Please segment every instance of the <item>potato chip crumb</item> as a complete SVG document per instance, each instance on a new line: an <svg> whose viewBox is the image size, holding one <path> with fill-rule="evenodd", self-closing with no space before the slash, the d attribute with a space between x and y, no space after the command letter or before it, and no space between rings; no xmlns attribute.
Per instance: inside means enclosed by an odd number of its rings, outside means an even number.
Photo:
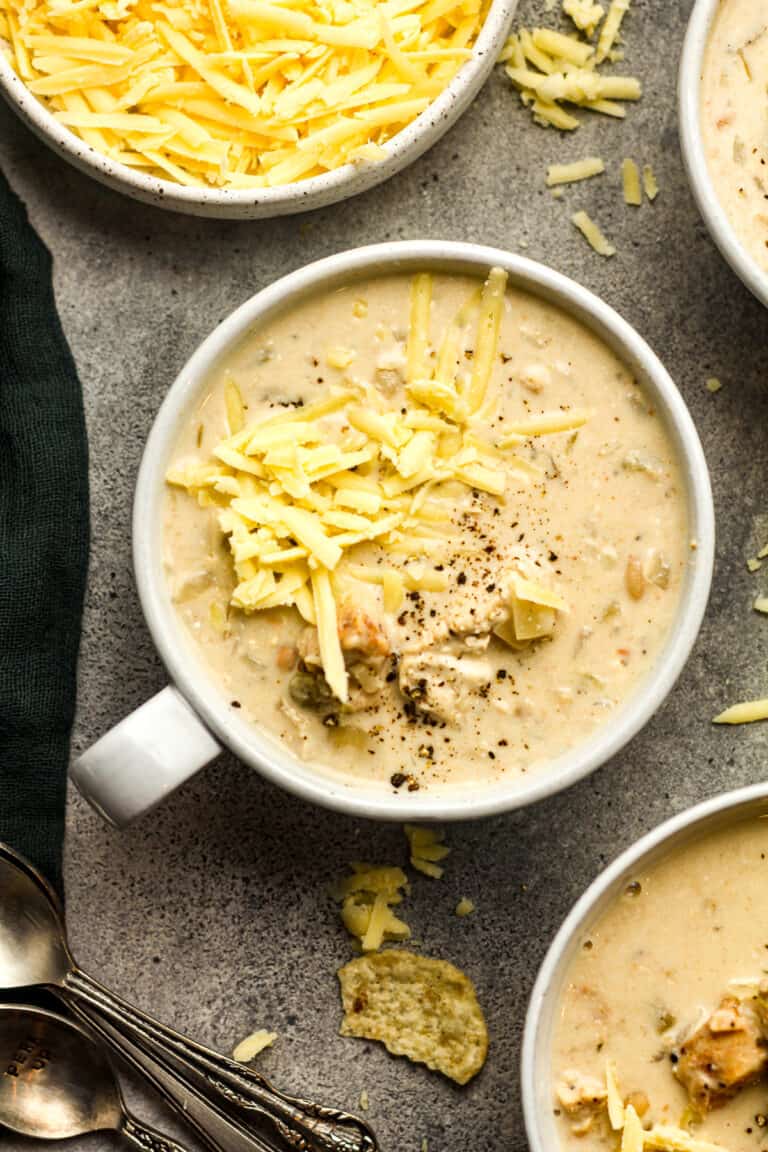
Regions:
<svg viewBox="0 0 768 1152"><path fill-rule="evenodd" d="M460 1084L466 1084L484 1065L488 1047L487 1029L472 981L451 963L400 950L392 949L354 959L338 971L344 1014L340 1035L381 1041L391 1053L426 1065Z"/></svg>
<svg viewBox="0 0 768 1152"><path fill-rule="evenodd" d="M359 1104L360 1108L364 1111L368 1111L369 1107L369 1098L367 1090L363 1088L360 1093L359 1100Z"/></svg>
<svg viewBox="0 0 768 1152"><path fill-rule="evenodd" d="M706 382L706 387L709 392L714 394L720 390L723 386L719 378L715 377L709 377Z"/></svg>
<svg viewBox="0 0 768 1152"><path fill-rule="evenodd" d="M237 1044L232 1053L232 1059L239 1063L248 1064L265 1049L272 1046L277 1038L277 1033L267 1031L262 1029L254 1032Z"/></svg>
<svg viewBox="0 0 768 1152"><path fill-rule="evenodd" d="M462 897L456 906L455 911L456 916L461 917L465 917L471 914L475 911L475 905L473 901L466 897Z"/></svg>

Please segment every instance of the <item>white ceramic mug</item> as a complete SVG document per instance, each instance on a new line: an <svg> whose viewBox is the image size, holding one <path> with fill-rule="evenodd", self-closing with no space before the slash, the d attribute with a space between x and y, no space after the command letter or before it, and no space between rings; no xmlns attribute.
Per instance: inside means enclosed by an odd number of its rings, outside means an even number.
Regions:
<svg viewBox="0 0 768 1152"><path fill-rule="evenodd" d="M708 472L698 437L687 408L666 370L641 337L606 304L571 280L539 264L497 249L462 243L409 241L342 252L296 271L268 287L241 306L206 339L178 376L162 405L147 442L137 482L133 519L135 575L144 615L172 684L102 737L74 763L72 775L83 795L109 820L121 826L155 806L215 756L223 744L268 779L308 801L354 815L383 819L454 820L476 818L520 807L570 786L616 754L662 704L682 669L698 633L710 588L714 543L714 517ZM494 264L507 269L510 284L555 304L593 330L630 368L664 420L680 460L689 513L689 533L698 542L687 571L675 623L654 669L610 720L586 740L539 771L471 789L459 786L395 794L380 783L325 774L292 754L283 743L239 717L205 668L172 605L162 561L162 502L166 473L180 429L214 367L244 336L306 296L377 274L431 269L483 277Z"/></svg>
<svg viewBox="0 0 768 1152"><path fill-rule="evenodd" d="M709 233L725 259L745 285L764 305L768 307L768 275L742 244L725 210L718 199L709 171L704 149L701 114L701 84L705 52L714 21L721 5L721 0L697 0L690 17L680 63L678 83L678 95L681 149L692 192Z"/></svg>

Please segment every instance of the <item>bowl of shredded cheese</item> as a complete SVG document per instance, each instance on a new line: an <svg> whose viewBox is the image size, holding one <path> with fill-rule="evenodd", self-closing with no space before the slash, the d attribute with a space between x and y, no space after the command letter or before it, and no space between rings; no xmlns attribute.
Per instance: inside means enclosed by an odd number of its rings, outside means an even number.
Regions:
<svg viewBox="0 0 768 1152"><path fill-rule="evenodd" d="M254 218L293 213L326 205L367 189L400 170L433 144L465 110L486 79L503 46L518 0L294 0L217 0L193 5L180 0L43 0L35 5L9 0L0 11L0 91L22 119L62 157L102 182L137 199L189 214L227 218Z"/></svg>

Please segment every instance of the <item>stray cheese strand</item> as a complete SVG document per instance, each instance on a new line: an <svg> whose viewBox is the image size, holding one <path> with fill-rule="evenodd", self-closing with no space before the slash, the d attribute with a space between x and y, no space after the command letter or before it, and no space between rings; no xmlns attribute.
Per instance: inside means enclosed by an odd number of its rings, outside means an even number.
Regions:
<svg viewBox="0 0 768 1152"><path fill-rule="evenodd" d="M292 0L287 4L265 0L212 0L191 5L180 0L0 0L0 35L7 24L9 60L19 75L59 122L108 158L148 174L188 186L246 189L267 188L310 178L348 163L375 162L386 157L385 144L431 104L469 57L486 13L487 0L437 0L405 3L401 0Z"/></svg>
<svg viewBox="0 0 768 1152"><path fill-rule="evenodd" d="M621 169L622 173L623 193L625 204L632 206L640 206L642 203L642 190L640 180L640 173L636 163L632 159L628 158L622 161Z"/></svg>
<svg viewBox="0 0 768 1152"><path fill-rule="evenodd" d="M736 725L768 720L768 698L740 703L727 709L714 718L713 723L722 724Z"/></svg>
<svg viewBox="0 0 768 1152"><path fill-rule="evenodd" d="M548 187L552 187L564 184L579 182L601 174L605 172L605 166L603 160L598 157L587 157L582 160L566 164L551 164L548 169L546 183Z"/></svg>
<svg viewBox="0 0 768 1152"><path fill-rule="evenodd" d="M585 211L579 211L572 216L572 223L582 234L595 252L604 257L613 257L616 253L616 249L606 238L598 226Z"/></svg>
<svg viewBox="0 0 768 1152"><path fill-rule="evenodd" d="M230 436L216 445L209 461L191 458L171 466L165 479L194 493L201 504L215 506L221 533L227 537L236 580L229 607L247 613L291 606L318 631L319 660L332 695L343 704L349 699L348 675L340 635L350 579L381 586L384 611L397 614L406 593L447 588L446 574L425 566L418 558L443 548L449 540L451 499L441 486L458 483L502 500L510 475L524 485L540 478L540 469L511 451L530 439L578 429L590 416L582 409L545 413L508 426L495 443L486 443L475 429L495 411L495 397L489 394L505 300L507 273L494 267L481 290L472 291L448 330L436 356L430 333L432 277L424 272L412 280L407 348L407 405L394 411L372 386L360 383L331 390L322 400L245 425L245 405L235 381L227 381L224 397ZM554 627L555 613L568 607L552 590L516 576L510 587L516 641L535 640ZM375 541L388 556L402 556L402 564L360 564L354 549ZM475 328L471 370L457 371L470 326ZM327 356L340 366L353 363L354 350L333 348ZM438 856L416 854L435 876Z"/></svg>

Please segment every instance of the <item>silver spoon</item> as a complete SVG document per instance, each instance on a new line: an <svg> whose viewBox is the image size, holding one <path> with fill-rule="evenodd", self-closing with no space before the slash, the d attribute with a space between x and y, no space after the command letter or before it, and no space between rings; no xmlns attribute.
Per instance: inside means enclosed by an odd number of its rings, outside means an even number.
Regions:
<svg viewBox="0 0 768 1152"><path fill-rule="evenodd" d="M185 1086L246 1129L279 1136L284 1144L298 1152L378 1152L375 1137L364 1122L342 1111L287 1096L271 1086L262 1076L173 1031L136 1009L78 969L68 947L58 899L42 876L23 858L0 843L0 988L48 987L67 1003L110 1021L113 1040L120 1033L182 1081Z"/></svg>
<svg viewBox="0 0 768 1152"><path fill-rule="evenodd" d="M49 1140L65 1139L99 1131L115 1130L129 1143L143 1152L185 1152L183 1146L137 1121L126 1109L114 1071L105 1052L79 1025L43 1008L27 1005L0 1004L0 1125L21 1135Z"/></svg>

